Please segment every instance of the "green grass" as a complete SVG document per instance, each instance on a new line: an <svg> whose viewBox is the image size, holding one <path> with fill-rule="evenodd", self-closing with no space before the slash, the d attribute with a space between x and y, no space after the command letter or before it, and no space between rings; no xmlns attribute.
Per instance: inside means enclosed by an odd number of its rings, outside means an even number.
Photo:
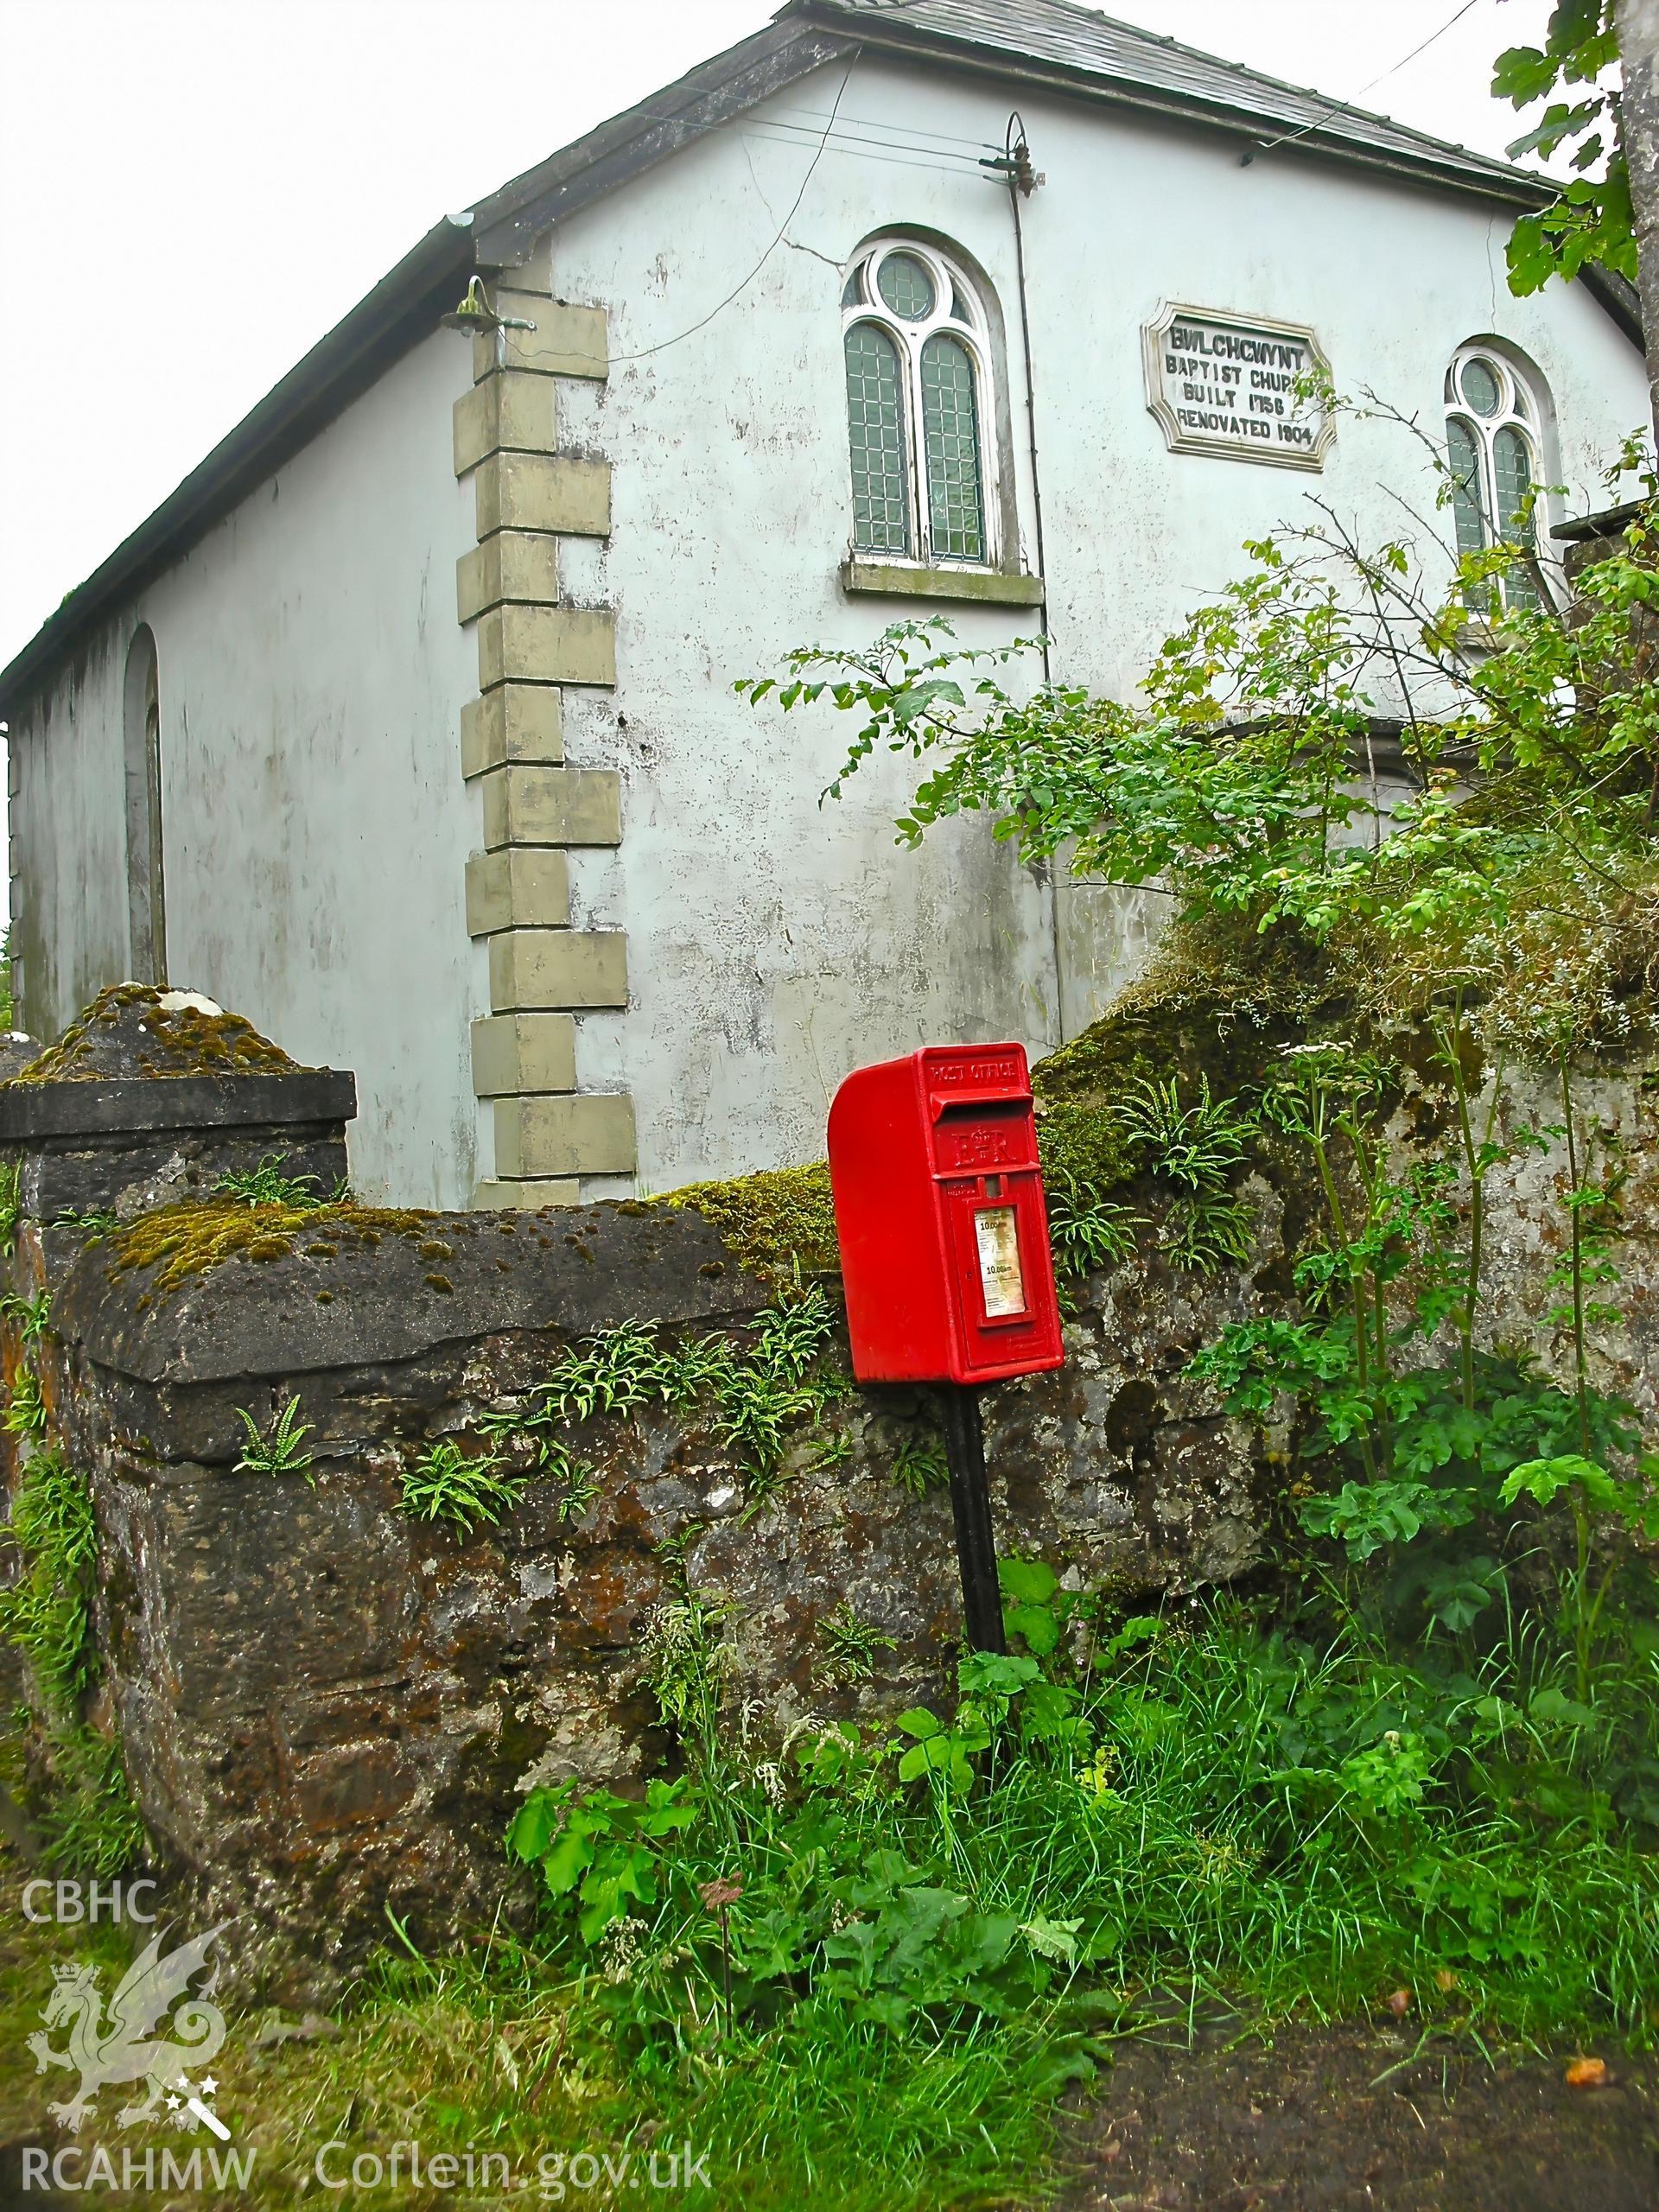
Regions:
<svg viewBox="0 0 1659 2212"><path fill-rule="evenodd" d="M1248 1999L1266 2011L1354 2012L1402 1984L1446 2022L1540 2037L1593 2024L1643 2035L1659 1975L1659 1872L1648 1830L1622 1827L1602 1793L1577 1777L1589 1749L1541 1688L1503 1715L1502 1745L1490 1734L1491 1690L1456 1674L1438 1681L1380 1659L1351 1637L1319 1646L1263 1637L1248 1618L1218 1605L1122 1658L1083 1704L1079 1741L1007 1751L970 1798L901 1789L892 1777L899 1741L867 1734L848 1758L849 1780L778 1808L762 1789L726 1781L720 1810L690 1834L652 1929L670 1950L694 1941L696 1885L739 1859L750 1869L751 1901L733 1910L734 1931L789 1891L796 1954L813 1977L811 1908L799 1885L809 1864L830 1909L877 1853L898 1853L930 1883L1019 1925L1073 1923L1077 1948L1109 1986L1129 1994L1175 1982Z"/></svg>
<svg viewBox="0 0 1659 2212"><path fill-rule="evenodd" d="M715 1751L648 1809L569 1794L524 1845L552 1892L539 1972L570 1977L569 2050L600 2055L661 2122L715 2145L737 2202L939 2208L1039 2185L1058 2090L1109 2057L1111 2037L1218 1999L1256 2018L1364 2016L1403 1986L1421 2029L1477 2052L1597 2032L1649 2039L1659 1981L1659 1874L1648 1828L1623 1826L1600 1783L1602 1721L1574 1716L1556 1674L1568 1661L1524 1628L1471 1666L1465 1653L1392 1661L1352 1624L1306 1639L1271 1629L1245 1606L1214 1600L1103 1641L1101 1666L1055 1703L1032 1664L989 1747L976 1752L965 1705L951 1723L972 1784L952 1788L948 1756L907 1787L927 1748L924 1723L798 1742L780 1765L735 1744L728 1720ZM729 1912L734 2026L725 2030L720 1931L700 1892L715 1878L743 1885ZM1653 1702L1653 1662L1631 1650L1611 1703ZM700 1740L694 1696L675 1683L684 1739Z"/></svg>
<svg viewBox="0 0 1659 2212"><path fill-rule="evenodd" d="M1659 1872L1639 1836L1620 1832L1597 1792L1573 1788L1570 1747L1515 1712L1502 1764L1476 1738L1482 1686L1432 1681L1341 1637L1324 1647L1264 1637L1246 1620L1217 1606L1127 1662L1091 1701L1097 1750L1068 1778L1048 1764L1018 1759L962 1834L962 1860L976 1895L1022 1916L1080 1913L1096 1953L1134 1986L1173 1981L1249 1999L1270 2013L1296 2007L1327 2014L1365 2010L1383 1989L1403 1985L1446 2022L1541 2036L1591 2023L1642 2032L1659 1967ZM1552 1774L1573 1813L1541 1820L1528 1801Z"/></svg>
<svg viewBox="0 0 1659 2212"><path fill-rule="evenodd" d="M0 1633L14 1643L29 1662L37 1686L54 1712L67 1712L97 1669L88 1618L88 1590L96 1554L96 1529L91 1497L80 1476L55 1452L38 1448L29 1459L16 1484L5 1529L18 1554L18 1571L10 1586L0 1593Z"/></svg>
<svg viewBox="0 0 1659 2212"><path fill-rule="evenodd" d="M497 2150L533 2180L542 2158L585 2151L617 2157L688 2141L707 2158L710 2187L674 2199L721 2211L792 2212L805 2203L843 2212L923 2212L981 2201L1014 2173L1033 2168L1046 2140L1052 2059L1039 2037L985 2030L962 2038L895 2040L830 2008L804 2007L773 2037L712 2044L683 2066L644 2070L604 2034L605 2017L543 1954L493 1930L455 1956L423 1960L397 1944L371 1964L336 2012L339 2036L256 2050L258 2013L231 2013L230 2036L215 2062L219 2112L258 2156L248 2203L289 2207L310 2183L318 2146L343 2136L353 2152L418 2139L424 2152ZM22 1869L0 1847L0 2045L21 2054L48 1999L53 1966L75 1956L99 1963L106 1996L129 1961L119 1930L29 1924L20 1912ZM37 2076L26 2061L0 2070L0 2114L10 2140L41 2129L47 2096L62 2094L66 2075ZM547 2201L533 2187L509 2198L457 2190L442 2201L468 2206ZM412 2201L404 2186L353 2192L352 2202L390 2207ZM649 2193L601 2189L568 2200L607 2205L651 2200Z"/></svg>
<svg viewBox="0 0 1659 2212"><path fill-rule="evenodd" d="M588 1797L587 1868L570 1856L570 1794L548 1834L542 1932L525 1941L488 1928L450 1955L429 1958L395 1931L340 2007L341 2036L253 2056L250 2021L232 2024L219 2107L263 2154L256 2202L291 2201L316 2151L350 2116L354 2148L417 2136L426 2150L499 2148L524 2171L550 2150L619 2153L689 2139L709 2160L710 2204L755 2212L933 2212L994 2203L1037 2205L1053 2192L1057 2100L1067 2084L1109 2065L1114 2039L1219 1995L1249 2016L1351 2017L1408 1988L1415 2029L1474 2054L1592 2033L1649 2040L1659 1974L1659 1878L1648 1829L1621 1825L1598 1783L1597 1723L1561 1719L1554 1644L1521 1627L1479 1662L1447 1651L1391 1661L1355 1626L1300 1637L1249 1606L1216 1599L1097 1641L1095 1665L1047 1707L1030 1662L967 1789L950 1787L944 1765L901 1783L921 1723L768 1746L746 1735L716 1665L696 1670L728 1621L677 1642L671 1694L692 1764L646 1806ZM742 1885L729 1910L733 2025L726 2027L720 1923L699 1891L715 1878ZM616 1913L584 1943L576 1923L587 1873L613 1882ZM1652 1663L1631 1646L1608 1694L1653 1708ZM19 1975L13 2048L44 1993ZM41 1932L38 1983L63 1939ZM971 1722L959 1708L946 1724L966 1742Z"/></svg>
<svg viewBox="0 0 1659 2212"><path fill-rule="evenodd" d="M92 1498L79 1472L55 1452L36 1447L22 1467L2 1531L17 1557L14 1579L0 1593L0 1633L25 1659L40 1712L34 1751L49 1767L49 1784L22 1792L54 1871L105 1878L122 1872L144 1845L143 1831L128 1789L119 1745L99 1733L82 1714L82 1702L100 1673L89 1614L98 1538Z"/></svg>

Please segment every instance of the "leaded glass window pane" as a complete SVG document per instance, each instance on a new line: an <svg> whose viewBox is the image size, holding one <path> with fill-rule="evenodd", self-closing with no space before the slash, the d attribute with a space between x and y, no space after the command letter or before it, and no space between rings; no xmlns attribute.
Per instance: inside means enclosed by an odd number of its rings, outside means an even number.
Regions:
<svg viewBox="0 0 1659 2212"><path fill-rule="evenodd" d="M1530 545L1535 542L1531 514L1524 512L1532 490L1531 455L1526 441L1517 429L1505 426L1498 429L1493 440L1493 464L1497 505L1497 524L1500 536L1510 542ZM1538 603L1537 588L1529 574L1517 568L1505 580L1505 595L1511 604L1535 608Z"/></svg>
<svg viewBox="0 0 1659 2212"><path fill-rule="evenodd" d="M984 531L976 390L973 363L966 347L949 334L935 334L922 348L923 435L929 518L933 552L937 557L977 561L984 558Z"/></svg>
<svg viewBox="0 0 1659 2212"><path fill-rule="evenodd" d="M1535 429L1541 407L1541 394L1505 359L1471 347L1454 355L1450 372L1452 403L1446 422L1458 552L1464 556L1495 544L1523 544L1535 553L1539 532L1531 512L1539 467ZM1528 570L1514 569L1466 594L1470 607L1484 613L1547 606L1548 596L1535 563Z"/></svg>
<svg viewBox="0 0 1659 2212"><path fill-rule="evenodd" d="M1457 549L1460 556L1482 550L1487 540L1482 512L1478 451L1473 432L1467 424L1454 416L1447 421L1448 456L1453 487L1452 502L1455 524Z"/></svg>
<svg viewBox="0 0 1659 2212"><path fill-rule="evenodd" d="M1499 413L1503 389L1497 373L1486 360L1477 358L1465 361L1461 375L1462 390L1465 401L1478 415L1489 418Z"/></svg>
<svg viewBox="0 0 1659 2212"><path fill-rule="evenodd" d="M935 298L933 281L924 263L912 255L899 252L888 254L881 262L877 278L880 296L894 315L903 321L923 321L931 314Z"/></svg>
<svg viewBox="0 0 1659 2212"><path fill-rule="evenodd" d="M854 499L854 544L857 550L909 555L911 550L910 512L906 464L902 393L898 354L889 335L874 325L860 322L846 331L844 344Z"/></svg>

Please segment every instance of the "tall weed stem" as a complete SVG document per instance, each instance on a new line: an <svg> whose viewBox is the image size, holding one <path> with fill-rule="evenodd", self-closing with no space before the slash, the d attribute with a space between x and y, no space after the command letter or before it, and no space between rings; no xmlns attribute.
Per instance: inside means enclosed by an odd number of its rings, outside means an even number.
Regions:
<svg viewBox="0 0 1659 2212"><path fill-rule="evenodd" d="M1581 1452L1586 1459L1592 1458L1587 1393L1587 1362L1585 1321L1584 1269L1582 1215L1584 1195L1578 1158L1568 1065L1564 1056L1560 1065L1571 1188L1569 1196L1571 1276L1575 1389Z"/></svg>

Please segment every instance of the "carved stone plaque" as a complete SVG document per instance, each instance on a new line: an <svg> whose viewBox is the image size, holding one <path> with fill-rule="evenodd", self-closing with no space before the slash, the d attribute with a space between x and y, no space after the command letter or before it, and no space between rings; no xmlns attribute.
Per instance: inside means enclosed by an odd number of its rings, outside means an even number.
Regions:
<svg viewBox="0 0 1659 2212"><path fill-rule="evenodd" d="M1163 428L1169 449L1318 471L1336 426L1318 400L1298 393L1299 382L1312 376L1329 378L1328 362L1310 327L1168 303L1143 332L1149 409Z"/></svg>

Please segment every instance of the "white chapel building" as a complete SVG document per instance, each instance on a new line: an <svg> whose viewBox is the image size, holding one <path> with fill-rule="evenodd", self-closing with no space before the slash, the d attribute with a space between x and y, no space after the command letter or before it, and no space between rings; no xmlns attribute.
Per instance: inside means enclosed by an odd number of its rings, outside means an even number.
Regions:
<svg viewBox="0 0 1659 2212"><path fill-rule="evenodd" d="M821 1155L828 1097L849 1067L933 1042L1018 1036L1036 1057L1089 1023L1145 955L1137 905L1024 867L981 819L944 824L914 854L894 847L907 765L885 756L821 807L849 734L841 717L753 710L732 689L801 643L866 644L892 620L944 613L969 644L1047 633L1053 678L1126 696L1169 628L1243 566L1241 541L1308 518L1311 491L1374 542L1401 529L1400 492L1432 503L1433 486L1395 427L1310 416L1293 389L1308 368L1378 395L1441 439L1471 488L1446 524L1475 543L1541 483L1544 526L1605 504L1600 472L1649 406L1634 294L1604 275L1511 297L1503 249L1516 216L1552 196L1535 177L1059 0L790 0L767 28L432 230L61 607L0 677L10 745L10 885L27 1027L50 1037L104 984L165 978L243 1012L302 1060L357 1071L353 1178L363 1194L412 1205L533 1204L642 1191ZM447 324L475 279L498 326L476 334Z"/></svg>

